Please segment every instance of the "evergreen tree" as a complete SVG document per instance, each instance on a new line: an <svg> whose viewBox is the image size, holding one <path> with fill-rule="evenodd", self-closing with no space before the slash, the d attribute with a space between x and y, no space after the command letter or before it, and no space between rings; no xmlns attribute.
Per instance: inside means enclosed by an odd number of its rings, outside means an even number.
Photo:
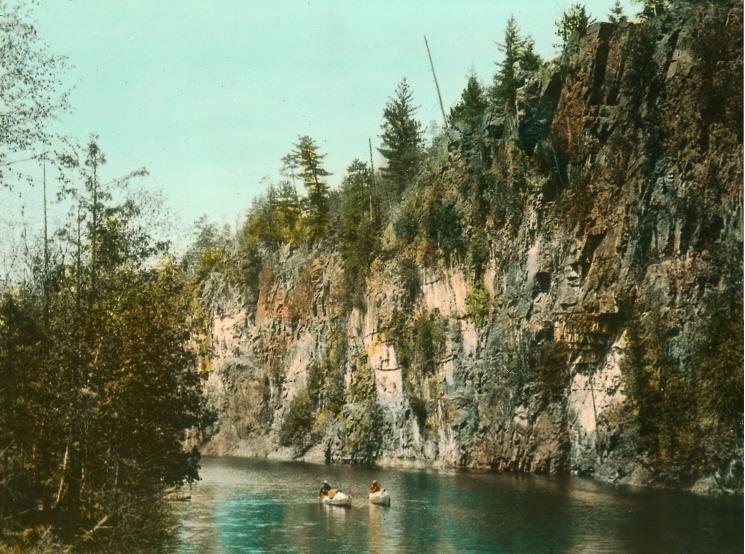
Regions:
<svg viewBox="0 0 745 554"><path fill-rule="evenodd" d="M616 24L626 22L627 18L624 13L623 8L619 0L615 0L615 2L609 13L608 18L610 23Z"/></svg>
<svg viewBox="0 0 745 554"><path fill-rule="evenodd" d="M521 37L515 17L510 17L505 28L504 41L497 45L504 55L502 61L497 64L498 70L494 77L493 85L490 91L490 99L495 108L501 112L513 113L515 109L516 92L519 85L518 80L517 68L523 71L534 71L540 67L541 57L535 52L533 39L529 37Z"/></svg>
<svg viewBox="0 0 745 554"><path fill-rule="evenodd" d="M324 155L319 153L319 148L310 136L306 135L299 137L295 147L295 157L300 169L300 175L306 187L308 199L308 207L306 220L308 237L312 242L322 237L326 230L330 221L329 212L329 195L328 186L322 178L331 174L323 166Z"/></svg>
<svg viewBox="0 0 745 554"><path fill-rule="evenodd" d="M540 67L542 60L540 56L535 51L535 44L532 37L524 37L519 61L521 69L525 71L536 71Z"/></svg>
<svg viewBox="0 0 745 554"><path fill-rule="evenodd" d="M382 146L378 149L387 161L387 167L382 168L382 173L393 185L395 194L400 194L413 179L419 168L423 155L423 143L421 125L415 118L416 109L413 104L413 94L405 77L397 86L393 96L388 101L384 109L384 119L382 125Z"/></svg>
<svg viewBox="0 0 745 554"><path fill-rule="evenodd" d="M282 242L292 244L298 241L298 226L302 215L302 211L295 186L292 182L285 180L279 183L276 196L276 205L274 211L276 215L277 225Z"/></svg>
<svg viewBox="0 0 745 554"><path fill-rule="evenodd" d="M281 158L281 162L280 173L285 178L291 179L293 186L294 186L299 167L295 152L290 152Z"/></svg>
<svg viewBox="0 0 745 554"><path fill-rule="evenodd" d="M556 34L561 38L562 42L558 46L565 48L571 43L574 43L585 35L588 27L593 21L588 14L585 6L580 3L576 3L563 13L561 19L556 22Z"/></svg>
<svg viewBox="0 0 745 554"><path fill-rule="evenodd" d="M371 192L372 175L367 165L359 160L354 160L347 169L347 173L342 183L339 216L339 248L348 285L351 291L360 291L364 280L364 275L372 259L375 248L375 231L377 227L377 222L374 215L372 191Z"/></svg>
<svg viewBox="0 0 745 554"><path fill-rule="evenodd" d="M450 119L450 125L461 130L461 143L460 147L463 158L468 162L481 159L473 154L482 153L484 141L483 119L489 104L484 90L475 74L471 74L459 102L451 108Z"/></svg>
<svg viewBox="0 0 745 554"><path fill-rule="evenodd" d="M517 85L515 70L515 64L519 61L522 43L517 24L515 18L511 16L508 20L505 30L504 41L497 45L504 55L502 61L497 64L498 70L494 77L494 83L491 92L492 101L498 109L505 109L511 114L514 110Z"/></svg>
<svg viewBox="0 0 745 554"><path fill-rule="evenodd" d="M450 124L454 126L463 125L467 126L472 129L478 128L487 109L488 103L484 90L475 74L470 74L466 86L463 91L459 102L450 109Z"/></svg>
<svg viewBox="0 0 745 554"><path fill-rule="evenodd" d="M172 259L164 257L166 244L150 237L142 203L129 198L114 203L108 186L102 186L97 172L104 157L94 140L87 145L84 161L78 164L75 154L66 159L85 185L68 194L75 205L70 225L58 234L61 250L68 244L72 254L46 271L34 271L31 282L21 284L16 295L6 291L0 300L0 435L4 453L0 458L0 535L9 527L56 523L69 542L76 543L81 531L106 521L106 530L99 533L115 540L117 528L131 522L140 527L148 523L145 513L127 511L139 498L152 505L163 487L197 480L198 452L183 450L186 429L199 426L203 420L202 381L190 349L193 292ZM115 181L124 188L130 178Z"/></svg>

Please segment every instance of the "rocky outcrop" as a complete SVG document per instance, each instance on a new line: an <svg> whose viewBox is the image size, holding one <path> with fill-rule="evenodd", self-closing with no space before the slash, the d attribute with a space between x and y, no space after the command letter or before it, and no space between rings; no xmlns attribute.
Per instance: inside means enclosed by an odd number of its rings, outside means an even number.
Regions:
<svg viewBox="0 0 745 554"><path fill-rule="evenodd" d="M373 460L379 464L478 467L549 473L578 473L620 483L671 484L652 468L634 423L639 407L630 401L624 360L642 325L664 322L666 348L683 374L697 363L692 353L710 300L726 289L731 272L742 272L742 50L742 8L735 3L724 7L701 6L677 19L643 24L594 24L571 58L545 66L538 75L528 78L518 93L515 130L499 143L527 168L517 216L491 236L488 266L477 283L462 264L429 263L414 271L397 255L374 260L360 306L348 308L339 256L330 248L280 250L262 268L257 305L247 307L236 292L215 293L222 285L218 275L208 284L212 321L209 394L220 415L204 453L348 462ZM328 382L338 370L345 403L334 408L320 396L302 441L280 440L295 398ZM697 469L677 484L700 490L742 490L742 435L717 469ZM438 186L456 188L463 170L455 152L443 161ZM489 294L488 317L481 321L469 309L469 294L480 285ZM372 393L360 393L369 379Z"/></svg>

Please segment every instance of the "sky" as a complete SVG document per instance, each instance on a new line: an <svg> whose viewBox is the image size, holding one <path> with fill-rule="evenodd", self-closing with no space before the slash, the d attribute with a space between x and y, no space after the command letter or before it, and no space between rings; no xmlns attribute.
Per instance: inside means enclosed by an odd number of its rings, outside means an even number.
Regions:
<svg viewBox="0 0 745 554"><path fill-rule="evenodd" d="M514 14L522 31L534 37L539 54L551 58L556 52L555 22L570 3L559 0L446 0L367 2L359 1L145 0L44 0L32 11L40 34L52 52L67 56L71 65L63 80L71 89L71 109L54 125L81 141L96 132L109 161L103 172L113 178L145 165L151 173L144 186L160 190L180 229L184 229L204 213L216 222L237 225L255 196L266 189L267 178L276 180L281 157L290 151L300 133L313 136L325 154L332 187L340 182L346 167L355 158L368 159L368 136L378 146L383 107L402 77L409 79L422 125L442 121L423 39L427 35L446 108L456 102L471 70L489 84L500 56L498 46L508 17ZM595 18L605 19L613 0L589 0L584 3ZM623 4L628 15L639 11L627 0ZM376 167L382 161L376 151Z"/></svg>

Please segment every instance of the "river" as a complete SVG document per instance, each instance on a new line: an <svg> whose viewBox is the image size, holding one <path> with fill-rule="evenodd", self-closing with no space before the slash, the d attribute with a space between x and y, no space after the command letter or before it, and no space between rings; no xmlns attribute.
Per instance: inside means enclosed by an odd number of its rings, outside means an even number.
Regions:
<svg viewBox="0 0 745 554"><path fill-rule="evenodd" d="M743 552L743 498L707 498L681 492L617 487L580 478L555 478L487 472L381 469L225 458L204 458L201 483L193 487L191 502L174 503L178 525L177 553L290 552L416 552L420 554L455 552L538 553L549 552L594 553L660 553ZM353 496L353 507L344 508L319 505L316 495L323 479ZM369 506L366 497L366 485L377 478L393 497L391 507Z"/></svg>

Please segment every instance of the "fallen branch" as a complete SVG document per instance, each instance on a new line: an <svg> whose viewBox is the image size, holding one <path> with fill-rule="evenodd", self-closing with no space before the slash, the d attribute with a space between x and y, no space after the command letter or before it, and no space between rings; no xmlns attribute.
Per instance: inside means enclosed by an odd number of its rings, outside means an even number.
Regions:
<svg viewBox="0 0 745 554"><path fill-rule="evenodd" d="M83 535L83 540L91 540L95 532L103 527L109 519L109 515L105 515L102 519L98 521L94 527L87 531Z"/></svg>

